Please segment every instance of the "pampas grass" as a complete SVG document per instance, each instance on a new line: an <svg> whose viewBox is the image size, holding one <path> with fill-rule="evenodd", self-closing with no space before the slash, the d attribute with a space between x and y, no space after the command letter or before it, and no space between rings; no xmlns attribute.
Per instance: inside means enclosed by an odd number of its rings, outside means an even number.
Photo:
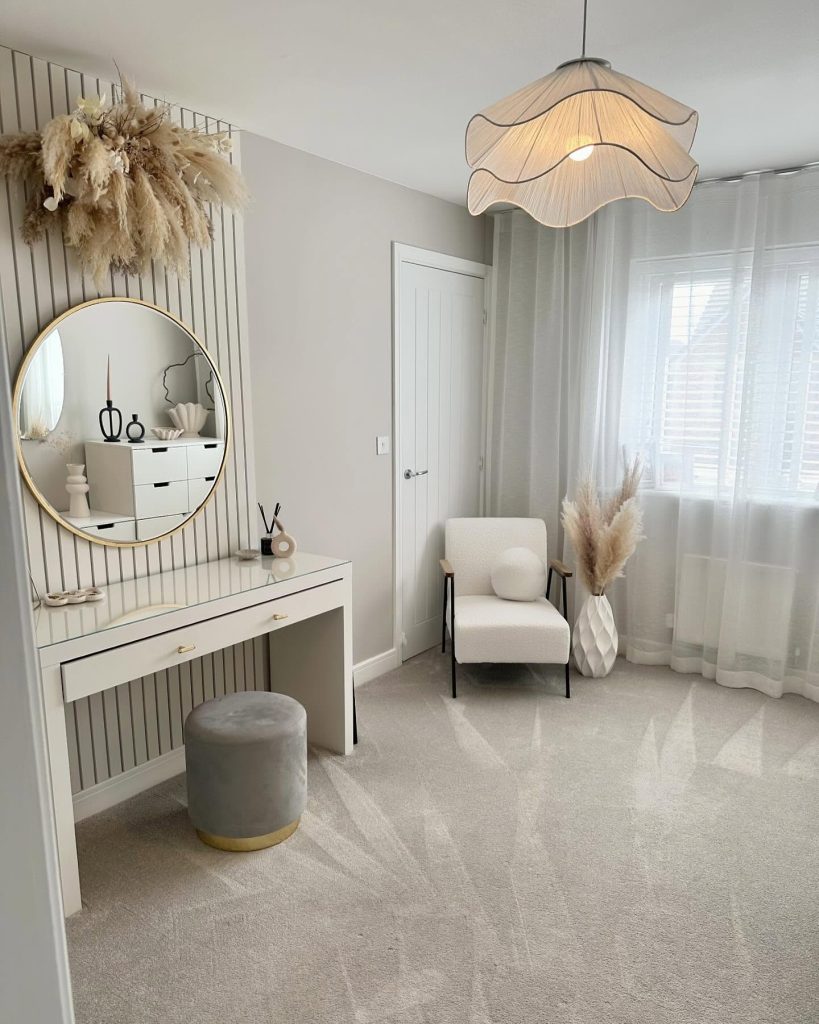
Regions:
<svg viewBox="0 0 819 1024"><path fill-rule="evenodd" d="M106 107L102 97L79 98L72 114L55 117L41 131L0 137L0 176L24 181L27 199L21 235L29 245L41 240L52 223L60 223L65 243L77 251L84 271L101 287L112 270L135 274L145 272L154 259L182 277L189 273L190 244L208 248L213 237L209 205L221 203L240 210L249 198L240 172L225 158L231 144L226 132L209 134L172 123L168 106L145 107L132 84L124 81L121 100Z"/></svg>
<svg viewBox="0 0 819 1024"><path fill-rule="evenodd" d="M611 583L623 574L623 567L642 538L642 513L636 496L642 472L639 459L635 458L631 463L625 462L623 480L616 493L602 503L595 485L589 476L580 481L574 502L564 498L563 504L562 523L577 556L578 571L588 590L594 595L602 595Z"/></svg>

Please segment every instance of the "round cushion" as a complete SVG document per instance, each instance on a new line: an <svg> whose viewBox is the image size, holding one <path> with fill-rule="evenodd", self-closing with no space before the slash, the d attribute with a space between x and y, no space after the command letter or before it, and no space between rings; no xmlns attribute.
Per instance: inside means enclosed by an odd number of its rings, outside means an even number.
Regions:
<svg viewBox="0 0 819 1024"><path fill-rule="evenodd" d="M306 712L297 701L283 694L251 691L227 695L198 705L189 714L184 727L189 817L204 841L224 849L240 850L257 849L279 842L294 831L306 804L307 758Z"/></svg>
<svg viewBox="0 0 819 1024"><path fill-rule="evenodd" d="M543 560L530 549L522 547L513 547L502 552L491 567L490 576L492 586L496 595L504 599L518 601L531 601L544 596L546 585L546 572Z"/></svg>

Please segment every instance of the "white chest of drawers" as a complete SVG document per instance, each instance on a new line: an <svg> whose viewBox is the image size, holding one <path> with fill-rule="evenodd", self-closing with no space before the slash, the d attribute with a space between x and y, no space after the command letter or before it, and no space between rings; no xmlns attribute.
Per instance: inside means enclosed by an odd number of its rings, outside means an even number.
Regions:
<svg viewBox="0 0 819 1024"><path fill-rule="evenodd" d="M216 438L196 437L166 441L136 444L90 441L85 444L86 474L90 488L89 499L93 509L134 519L134 540L146 540L173 529L206 500L219 473L225 453L224 442Z"/></svg>

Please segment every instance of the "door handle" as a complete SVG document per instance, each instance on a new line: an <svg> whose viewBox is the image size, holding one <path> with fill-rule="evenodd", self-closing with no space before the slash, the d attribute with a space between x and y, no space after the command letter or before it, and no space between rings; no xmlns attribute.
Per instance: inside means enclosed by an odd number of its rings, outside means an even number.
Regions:
<svg viewBox="0 0 819 1024"><path fill-rule="evenodd" d="M407 468L403 473L404 479L408 480L414 477L425 475L429 472L428 470L418 471L413 471Z"/></svg>
<svg viewBox="0 0 819 1024"><path fill-rule="evenodd" d="M279 621L287 619L289 615L282 613L275 613L272 617L274 621Z"/></svg>
<svg viewBox="0 0 819 1024"><path fill-rule="evenodd" d="M180 645L177 649L177 653L181 655L196 650L196 644L191 644L189 645Z"/></svg>

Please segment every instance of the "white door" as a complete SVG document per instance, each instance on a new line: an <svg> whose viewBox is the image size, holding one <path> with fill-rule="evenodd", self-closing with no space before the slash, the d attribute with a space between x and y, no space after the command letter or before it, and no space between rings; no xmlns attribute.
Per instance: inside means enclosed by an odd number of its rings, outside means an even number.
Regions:
<svg viewBox="0 0 819 1024"><path fill-rule="evenodd" d="M402 261L399 274L398 347L399 373L399 437L398 470L400 541L400 582L402 661L441 642L442 580L439 560L444 554L444 524L447 517L479 515L482 471L482 409L484 345L484 278Z"/></svg>

